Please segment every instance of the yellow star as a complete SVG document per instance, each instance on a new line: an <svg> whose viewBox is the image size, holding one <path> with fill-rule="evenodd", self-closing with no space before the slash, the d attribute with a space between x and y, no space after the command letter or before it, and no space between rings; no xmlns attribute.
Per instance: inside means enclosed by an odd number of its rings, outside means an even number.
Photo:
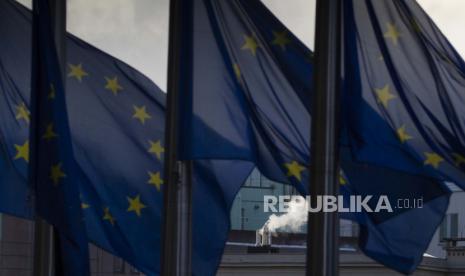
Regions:
<svg viewBox="0 0 465 276"><path fill-rule="evenodd" d="M135 111L133 118L140 120L140 122L144 125L146 120L151 118L151 116L147 113L146 108L145 106L137 107L138 106L133 106Z"/></svg>
<svg viewBox="0 0 465 276"><path fill-rule="evenodd" d="M381 102L385 108L387 108L390 100L391 100L397 97L393 94L391 94L389 85L387 85L380 89L375 89L377 96L377 100L380 104Z"/></svg>
<svg viewBox="0 0 465 276"><path fill-rule="evenodd" d="M26 106L25 106L24 102L16 106L17 113L16 115L16 119L18 120L22 119L26 121L28 124L30 121L30 113Z"/></svg>
<svg viewBox="0 0 465 276"><path fill-rule="evenodd" d="M49 125L48 123L45 133L42 138L48 141L54 138L58 137L58 136L54 131L53 126L54 128L53 123L50 123Z"/></svg>
<svg viewBox="0 0 465 276"><path fill-rule="evenodd" d="M103 220L106 220L110 222L110 224L114 226L115 222L115 220L111 214L109 210L109 207L105 207L107 208L104 208L104 213Z"/></svg>
<svg viewBox="0 0 465 276"><path fill-rule="evenodd" d="M463 164L465 164L465 157L462 155L458 153L452 153L453 158L454 156L455 164L458 168L459 167Z"/></svg>
<svg viewBox="0 0 465 276"><path fill-rule="evenodd" d="M55 99L56 95L56 91L54 85L52 84L50 84L50 90L48 95L48 99L52 100Z"/></svg>
<svg viewBox="0 0 465 276"><path fill-rule="evenodd" d="M295 161L290 162L292 163L288 163L284 164L288 171L287 174L287 176L292 176L296 178L300 181L301 181L301 174L306 168Z"/></svg>
<svg viewBox="0 0 465 276"><path fill-rule="evenodd" d="M116 76L112 79L105 77L107 83L106 84L105 88L109 90L115 95L117 95L119 91L119 90L123 90L123 88L118 82L118 80Z"/></svg>
<svg viewBox="0 0 465 276"><path fill-rule="evenodd" d="M395 25L390 23L386 23L388 31L384 33L384 37L387 38L391 39L394 45L397 46L398 44L399 36L400 38L401 34Z"/></svg>
<svg viewBox="0 0 465 276"><path fill-rule="evenodd" d="M256 54L257 48L259 47L256 40L253 36L249 36L245 35L244 38L245 38L245 42L241 49L244 50L250 50L253 56L257 55Z"/></svg>
<svg viewBox="0 0 465 276"><path fill-rule="evenodd" d="M52 165L50 172L50 177L55 186L57 186L59 183L61 178L65 178L66 176L66 175L62 170L62 163L59 163L55 165Z"/></svg>
<svg viewBox="0 0 465 276"><path fill-rule="evenodd" d="M441 156L436 153L432 152L425 152L426 160L424 161L424 165L430 165L437 169L439 167L440 163L444 161L444 160Z"/></svg>
<svg viewBox="0 0 465 276"><path fill-rule="evenodd" d="M86 209L90 208L90 205L83 202L81 204L81 208L84 209Z"/></svg>
<svg viewBox="0 0 465 276"><path fill-rule="evenodd" d="M339 183L340 185L344 185L348 183L347 182L342 172L343 171L340 171L339 176Z"/></svg>
<svg viewBox="0 0 465 276"><path fill-rule="evenodd" d="M236 77L239 82L243 81L242 80L241 75L241 71L239 65L236 63L234 63L233 66L234 72Z"/></svg>
<svg viewBox="0 0 465 276"><path fill-rule="evenodd" d="M82 82L83 77L88 76L88 73L83 70L82 65L82 64L75 65L71 64L69 64L70 70L69 74L68 72L68 77L72 77L76 78L79 82Z"/></svg>
<svg viewBox="0 0 465 276"><path fill-rule="evenodd" d="M165 150L163 146L162 147L161 142L159 139L157 142L149 141L150 145L149 153L152 153L156 155L159 160L161 160L161 156L162 154Z"/></svg>
<svg viewBox="0 0 465 276"><path fill-rule="evenodd" d="M17 152L15 158L14 158L15 160L23 158L26 162L29 162L29 140L28 140L22 145L17 145L15 144L14 146Z"/></svg>
<svg viewBox="0 0 465 276"><path fill-rule="evenodd" d="M148 172L150 178L148 182L149 184L154 185L157 189L159 192L162 184L163 184L163 180L160 176L160 172L155 173L151 172Z"/></svg>
<svg viewBox="0 0 465 276"><path fill-rule="evenodd" d="M274 39L272 42L273 45L279 45L284 52L286 49L286 45L291 43L291 40L288 38L287 31L277 32L273 31Z"/></svg>
<svg viewBox="0 0 465 276"><path fill-rule="evenodd" d="M405 125L402 125L401 127L397 129L397 135L401 143L405 143L407 141L411 139L413 139L413 137L411 136L406 132Z"/></svg>
<svg viewBox="0 0 465 276"><path fill-rule="evenodd" d="M129 206L127 210L127 212L134 211L140 218L141 214L141 210L146 207L140 200L140 195L139 195L134 198L127 197L128 203L129 201Z"/></svg>

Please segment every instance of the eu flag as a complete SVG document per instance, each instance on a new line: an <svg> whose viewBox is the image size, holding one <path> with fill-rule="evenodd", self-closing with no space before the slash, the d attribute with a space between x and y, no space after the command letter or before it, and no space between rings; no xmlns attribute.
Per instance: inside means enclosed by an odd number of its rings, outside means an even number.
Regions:
<svg viewBox="0 0 465 276"><path fill-rule="evenodd" d="M43 218L56 227L60 235L62 252L58 253L62 260L65 275L90 275L88 243L79 198L79 185L76 171L77 167L74 159L63 86L61 72L52 31L49 0L34 0L32 83L30 140L31 148L29 171L29 179L34 193L36 214ZM21 158L28 162L29 152L27 141L20 150ZM29 115L25 106L22 106L22 118L29 120Z"/></svg>
<svg viewBox="0 0 465 276"><path fill-rule="evenodd" d="M76 166L74 183L78 183L81 208L89 241L126 260L140 271L150 275L158 275L160 268L161 227L163 202L163 176L165 105L165 95L154 83L131 67L69 34L67 38L66 90L54 86L55 101L61 92L66 104L72 150ZM30 115L31 29L31 15L29 11L13 1L1 0L0 5L0 36L4 39L0 45L0 165L0 211L32 219L34 210L27 181L29 164L22 153L29 136ZM225 161L200 161L194 163L193 216L193 265L194 275L214 275L219 264L230 226L229 213L235 194L254 166L249 162L223 160ZM63 138L57 124L66 118L61 116L52 129L56 135L45 135L49 137ZM68 177L58 177L61 183L72 180L63 163L60 170ZM51 104L47 93L43 103ZM42 134L47 133L47 125L43 125ZM66 106L56 107L63 111Z"/></svg>
<svg viewBox="0 0 465 276"><path fill-rule="evenodd" d="M395 1L344 1L344 16L345 40L343 45L345 56L345 89L344 94L347 143L352 150L352 156L358 161L396 170L400 172L428 177L439 182L450 181L463 188L465 179L464 171L463 108L464 97L461 93L465 85L464 62L452 46L428 16L415 1ZM419 262L418 254L416 258L401 260L393 264L401 267L403 272L411 272ZM379 253L373 256L377 260L386 259L387 251L371 245L367 250L375 249Z"/></svg>
<svg viewBox="0 0 465 276"><path fill-rule="evenodd" d="M463 169L465 164L464 107L465 97L462 92L465 86L464 63L456 51L427 15L415 1L347 1L345 9L347 34L344 45L346 52L347 113L350 130L350 142L357 159L403 171L430 176L435 178L453 182L463 188L465 187L465 173Z"/></svg>
<svg viewBox="0 0 465 276"><path fill-rule="evenodd" d="M180 157L184 159L216 159L247 160L254 163L264 175L275 181L293 184L302 194L306 193L310 147L312 68L312 53L258 1L242 0L224 1L198 0L185 2L184 16L181 23L185 32L182 48L183 60L182 80L183 86L180 96L179 149ZM448 204L449 190L441 184L441 180L426 174L384 166L355 157L353 150L353 127L343 119L341 143L341 166L344 171L341 175L341 191L342 195L386 195L393 201L404 198L423 198L426 204L423 209L404 210L396 209L391 213L343 214L349 218L354 219L362 226L360 245L367 255L392 268L405 273L412 271L418 264L434 232L441 221ZM395 163L399 156L379 151L372 153ZM342 106L356 101L346 97L349 92L344 91ZM370 116L372 120L384 120L378 116ZM344 76L345 81L350 78L353 71ZM348 118L348 110L344 108L344 118ZM381 137L387 131L376 133ZM409 166L418 169L418 163ZM355 108L350 110L350 114L357 112ZM422 220L426 216L430 219Z"/></svg>

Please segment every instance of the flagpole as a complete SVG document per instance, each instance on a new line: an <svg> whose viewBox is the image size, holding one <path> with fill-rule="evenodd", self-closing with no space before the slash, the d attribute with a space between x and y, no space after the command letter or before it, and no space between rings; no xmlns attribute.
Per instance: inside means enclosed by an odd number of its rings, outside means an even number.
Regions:
<svg viewBox="0 0 465 276"><path fill-rule="evenodd" d="M177 150L177 137L178 106L180 83L180 74L182 35L182 25L179 21L183 20L182 9L183 0L170 0L170 9L169 45L168 68L168 86L165 135L165 142L167 150L165 155L164 186L164 218L162 234L161 275L166 276L180 276L191 275L192 221L192 161L178 161Z"/></svg>
<svg viewBox="0 0 465 276"><path fill-rule="evenodd" d="M57 253L58 243L58 237L53 227L40 217L36 217L35 221L34 244L34 262L33 267L34 275L39 276L52 276L60 272L62 268L58 265L62 263L58 261L59 255ZM66 0L50 0L51 9L50 14L52 18L52 22L55 42L62 73L62 78L64 83L65 78L66 52ZM34 3L34 10L38 6ZM38 53L34 50L32 50L34 54Z"/></svg>
<svg viewBox="0 0 465 276"><path fill-rule="evenodd" d="M66 79L67 49L66 40L67 4L67 0L50 0L52 20L52 22L54 37L56 50L61 71L61 75L63 86L63 88L66 92ZM56 228L52 228L52 235L54 248L53 249L53 259L54 275L62 275L64 272L64 264L61 257L61 242Z"/></svg>
<svg viewBox="0 0 465 276"><path fill-rule="evenodd" d="M339 192L339 166L338 161L339 157L338 142L339 137L338 112L341 72L341 50L340 46L341 32L341 0L317 0L316 15L315 56L315 74L312 119L311 158L310 170L311 176L309 186L311 198L318 195L330 195L337 196ZM306 276L331 276L338 275L339 250L338 245L339 231L338 212L328 213L320 212L318 213L309 213L309 221L307 237L307 261ZM315 203L316 199L311 201Z"/></svg>

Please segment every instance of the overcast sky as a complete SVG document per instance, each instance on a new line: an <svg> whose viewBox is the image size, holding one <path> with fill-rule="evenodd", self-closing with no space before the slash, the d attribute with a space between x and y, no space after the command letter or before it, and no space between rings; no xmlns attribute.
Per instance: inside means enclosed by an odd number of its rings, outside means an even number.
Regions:
<svg viewBox="0 0 465 276"><path fill-rule="evenodd" d="M79 37L126 62L147 75L164 90L166 90L166 76L168 40L168 8L169 0L68 0L68 30ZM465 0L449 0L445 1L433 0L418 0L418 1L446 35L461 54L465 58L465 36L463 32L465 25L465 18L462 13L465 9ZM313 47L315 0L261 0L308 46ZM31 0L19 0L24 3L29 4Z"/></svg>

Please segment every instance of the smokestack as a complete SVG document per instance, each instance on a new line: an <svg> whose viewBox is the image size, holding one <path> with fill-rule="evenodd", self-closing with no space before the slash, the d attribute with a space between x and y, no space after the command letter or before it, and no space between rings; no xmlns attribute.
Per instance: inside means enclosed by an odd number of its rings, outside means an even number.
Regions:
<svg viewBox="0 0 465 276"><path fill-rule="evenodd" d="M270 230L268 226L268 223L266 223L262 228L256 231L256 246L260 246L262 247L267 246L271 246L272 244L272 236Z"/></svg>

